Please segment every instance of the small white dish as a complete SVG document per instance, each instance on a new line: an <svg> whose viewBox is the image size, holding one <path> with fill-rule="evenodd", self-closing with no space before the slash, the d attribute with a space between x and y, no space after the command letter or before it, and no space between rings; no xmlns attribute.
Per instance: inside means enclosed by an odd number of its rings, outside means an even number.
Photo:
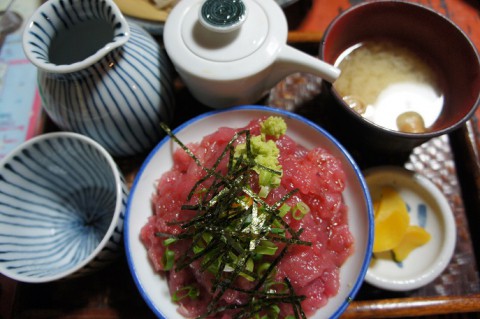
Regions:
<svg viewBox="0 0 480 319"><path fill-rule="evenodd" d="M429 284L442 273L449 263L453 254L456 242L456 229L454 217L449 203L441 191L430 180L418 173L399 167L384 166L370 169L364 172L365 177L373 202L378 197L382 186L392 186L398 191L407 205L410 217L410 224L420 226L426 229L431 236L430 242L412 251L404 261L396 262L393 258L393 254L389 252L373 255L365 279L370 284L379 288L395 291L406 291L416 289Z"/></svg>

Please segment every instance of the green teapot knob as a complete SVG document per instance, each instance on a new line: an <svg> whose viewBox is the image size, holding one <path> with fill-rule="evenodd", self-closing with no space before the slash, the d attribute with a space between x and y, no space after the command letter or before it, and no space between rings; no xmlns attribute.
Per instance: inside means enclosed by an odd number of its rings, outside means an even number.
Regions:
<svg viewBox="0 0 480 319"><path fill-rule="evenodd" d="M203 4L200 11L200 19L199 19L203 26L212 31L224 33L236 30L241 26L246 19L247 13L247 8L242 0L206 0Z"/></svg>

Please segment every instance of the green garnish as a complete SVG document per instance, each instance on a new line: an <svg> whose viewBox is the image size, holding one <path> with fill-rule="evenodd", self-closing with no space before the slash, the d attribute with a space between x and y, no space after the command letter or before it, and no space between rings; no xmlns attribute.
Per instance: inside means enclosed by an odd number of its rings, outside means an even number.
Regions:
<svg viewBox="0 0 480 319"><path fill-rule="evenodd" d="M175 256L175 252L168 249L166 249L164 253L163 259L163 263L164 269L165 270L167 271L172 269L174 264Z"/></svg>
<svg viewBox="0 0 480 319"><path fill-rule="evenodd" d="M170 245L178 241L178 239L174 238L166 238L168 239L164 240L163 244L165 247Z"/></svg>
<svg viewBox="0 0 480 319"><path fill-rule="evenodd" d="M200 262L201 271L211 272L214 276L211 291L213 297L203 318L231 309L239 310L233 318L278 318L280 311L279 304L286 303L291 305L296 319L306 317L299 303L306 297L296 295L287 277L280 284L274 280L276 267L291 245L312 245L300 239L302 229L295 231L281 218L292 209L285 202L295 194L297 190L291 191L271 206L264 200L271 189L280 186L282 170L278 160L279 151L273 139L266 140L265 136L272 136L277 138L285 133L278 118L272 120L268 118L262 125L262 136L251 136L248 130L238 132L226 146L212 167L205 167L195 155L162 123L162 128L205 172L205 176L198 181L191 190L187 199L189 203L182 206L182 210L196 211L196 216L187 221L172 221L184 230L178 235L157 233L156 236L166 237L163 243L167 246L179 240L188 240L191 244L188 252L176 260L172 270L180 271L196 261ZM224 306L219 303L224 293L229 290L239 291L248 297L246 303ZM252 289L244 290L236 286L236 281L241 277L253 283ZM295 214L305 216L308 205L295 205ZM260 190L257 194L250 186L252 178L258 178ZM218 167L224 158L228 159L227 171L222 174ZM240 137L244 138L244 142L233 147ZM165 265L170 266L170 257L165 256ZM274 126L280 129L273 130Z"/></svg>
<svg viewBox="0 0 480 319"><path fill-rule="evenodd" d="M177 290L172 296L172 301L177 302L185 298L196 299L199 295L199 291L197 287L190 285L189 286L185 286Z"/></svg>
<svg viewBox="0 0 480 319"><path fill-rule="evenodd" d="M297 220L301 220L304 216L310 212L310 208L303 202L298 202L295 206L293 211L292 212L292 217Z"/></svg>
<svg viewBox="0 0 480 319"><path fill-rule="evenodd" d="M277 139L281 136L285 134L287 129L287 126L283 118L276 116L271 116L261 123L261 131L262 135L265 135L274 137Z"/></svg>
<svg viewBox="0 0 480 319"><path fill-rule="evenodd" d="M270 190L279 186L281 181L282 173L282 168L278 160L279 150L274 141L272 140L267 140L262 136L252 136L246 143L238 144L235 148L234 159L237 161L241 161L245 159L248 161L252 161L256 164L251 167L258 175L258 182L261 187L259 195L262 198L267 197Z"/></svg>

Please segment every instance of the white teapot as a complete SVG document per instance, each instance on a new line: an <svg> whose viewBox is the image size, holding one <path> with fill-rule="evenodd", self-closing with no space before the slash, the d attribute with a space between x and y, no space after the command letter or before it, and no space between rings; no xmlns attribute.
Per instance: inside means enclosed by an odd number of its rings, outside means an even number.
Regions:
<svg viewBox="0 0 480 319"><path fill-rule="evenodd" d="M270 89L287 75L297 72L304 72L316 75L329 82L336 81L341 71L315 57L287 45L288 25L281 7L273 0L183 0L178 2L169 15L165 24L163 37L166 50L182 80L196 99L208 106L215 108L222 108L236 105L256 103Z"/></svg>

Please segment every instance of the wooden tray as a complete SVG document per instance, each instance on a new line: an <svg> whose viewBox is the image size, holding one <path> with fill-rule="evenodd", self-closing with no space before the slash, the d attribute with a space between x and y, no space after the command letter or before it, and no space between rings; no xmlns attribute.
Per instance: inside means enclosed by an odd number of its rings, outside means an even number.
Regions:
<svg viewBox="0 0 480 319"><path fill-rule="evenodd" d="M448 198L454 212L458 231L457 245L453 259L443 274L428 286L411 292L395 293L382 290L364 284L356 298L344 314L345 318L413 317L457 313L463 314L471 318L473 312L480 312L480 281L478 272L480 233L468 225L479 226L480 189L479 138L477 121L475 117L459 130L449 135L436 138L418 147L402 158L388 154L363 154L361 150L350 148L349 150L362 168L384 164L401 165L425 175L434 182ZM82 318L86 319L101 318L155 318L137 290L128 269L125 258L120 258L117 263L100 272L85 278L42 284L31 284L17 283L0 275L0 318L29 318L33 319L54 318ZM321 81L317 78L303 74L296 74L286 78L274 88L262 103L298 113L318 123L328 129L329 125L325 111L330 105L321 93ZM209 109L197 103L178 80L177 86L177 115L172 126L176 126L188 119ZM320 35L316 33L292 33L289 39L291 44L312 54L316 54ZM132 158L117 159L126 177L128 182L132 182L146 154Z"/></svg>

